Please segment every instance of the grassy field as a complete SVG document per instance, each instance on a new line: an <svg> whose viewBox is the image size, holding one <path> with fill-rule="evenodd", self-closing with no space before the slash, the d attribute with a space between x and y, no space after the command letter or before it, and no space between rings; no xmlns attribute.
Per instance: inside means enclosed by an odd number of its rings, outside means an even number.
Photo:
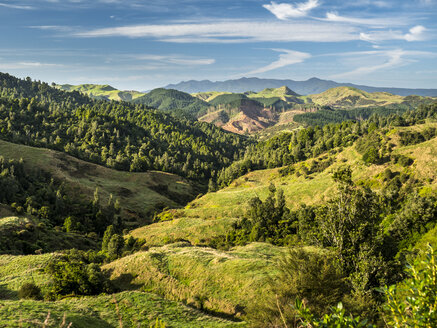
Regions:
<svg viewBox="0 0 437 328"><path fill-rule="evenodd" d="M50 311L50 327L59 327L65 313L67 324L73 322L72 327L119 327L121 318L124 327L147 327L158 318L162 320L170 327L245 327L245 322L237 322L211 316L175 301L166 300L159 296L138 291L123 292L111 295L102 295L94 297L67 298L63 300L53 302L26 300L18 300L18 290L24 283L32 282L41 287L43 294L46 290L50 282L49 277L40 270L56 255L57 253L21 256L0 255L0 327L30 327L41 326Z"/></svg>
<svg viewBox="0 0 437 328"><path fill-rule="evenodd" d="M177 302L164 299L153 294L135 291L108 295L103 295L91 297L73 298L52 302L26 300L18 301L0 301L0 327L34 327L43 326L43 322L47 320L48 325L44 327L60 327L61 323L65 322L64 328L70 323L72 328L99 328L122 327L126 328L147 327L158 319L166 323L166 327L181 328L201 327L206 328L221 328L246 327L245 322L236 322L211 316Z"/></svg>
<svg viewBox="0 0 437 328"><path fill-rule="evenodd" d="M9 255L0 255L0 299L18 300L18 291L24 283L32 282L39 286L42 290L44 292L49 283L47 275L40 271L56 254L50 253L49 254L17 256Z"/></svg>
<svg viewBox="0 0 437 328"><path fill-rule="evenodd" d="M286 248L274 246L264 243L254 243L241 247L236 247L228 251L222 251L205 247L197 247L181 242L151 249L125 257L104 266L103 269L109 272L114 283L122 289L137 288L143 285L146 290L162 295L167 299L177 300L193 306L213 312L240 317L251 310L251 306L261 297L266 298L269 290L269 280L274 278L277 273L275 264L287 252ZM307 248L310 253L317 249Z"/></svg>
<svg viewBox="0 0 437 328"><path fill-rule="evenodd" d="M0 155L8 159L18 159L22 158L25 162L49 172L55 177L66 182L66 187L70 189L72 194L80 195L88 199L92 199L94 192L98 187L101 200L105 203L111 193L120 202L124 217L129 219L132 224L145 223L154 211L167 207L178 207L180 203L184 203L188 200L194 198L196 192L191 184L186 180L176 175L168 173L153 171L142 173L135 173L118 171L83 161L59 152L42 148L38 148L15 144L0 140Z"/></svg>

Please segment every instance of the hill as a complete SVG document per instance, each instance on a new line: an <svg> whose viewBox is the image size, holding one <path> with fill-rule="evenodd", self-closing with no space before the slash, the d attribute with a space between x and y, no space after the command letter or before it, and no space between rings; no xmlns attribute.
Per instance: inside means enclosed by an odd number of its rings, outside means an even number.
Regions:
<svg viewBox="0 0 437 328"><path fill-rule="evenodd" d="M169 90L161 88L159 89L155 89L144 95L134 100L134 103L142 104L156 108L163 111L170 112L183 115L191 118L195 118L205 114L210 105L206 102L198 98L192 96L186 93L175 90Z"/></svg>
<svg viewBox="0 0 437 328"><path fill-rule="evenodd" d="M316 104L323 106L329 106L335 108L349 108L358 107L381 106L386 106L396 104L400 104L404 102L404 97L395 95L385 92L376 92L370 93L351 87L336 87L316 95L309 95L308 97Z"/></svg>
<svg viewBox="0 0 437 328"><path fill-rule="evenodd" d="M102 328L119 327L120 322L126 327L136 327L140 324L148 326L154 324L158 318L172 327L187 328L199 325L206 328L225 328L246 327L246 323L232 321L212 316L178 302L165 299L154 294L137 291L128 291L107 295L80 297L69 297L65 299L52 302L33 300L18 300L17 292L24 282L34 281L44 289L48 288L49 277L41 272L50 260L60 255L55 253L51 254L20 256L0 255L0 326L7 327L32 327L43 325L45 321L47 327L60 327L63 321L68 324L72 323L72 327L84 328L93 327Z"/></svg>
<svg viewBox="0 0 437 328"><path fill-rule="evenodd" d="M248 97L244 94L221 94L210 100L210 104L214 105L215 111L211 111L206 115L199 117L199 120L211 123L221 127L226 130L237 133L252 133L263 129L270 125L274 124L275 118L275 113L272 111L265 108L264 104L254 99Z"/></svg>
<svg viewBox="0 0 437 328"><path fill-rule="evenodd" d="M77 91L67 92L53 88L46 84L38 82L18 79L5 74L0 74L1 89L0 108L0 139L32 146L51 148L90 162L119 170L139 172L150 170L164 171L205 182L210 178L212 170L217 170L226 165L243 151L248 142L247 138L226 132L212 125L176 117L138 104L102 101L94 100Z"/></svg>
<svg viewBox="0 0 437 328"><path fill-rule="evenodd" d="M63 85L56 85L55 87L61 90L70 91L78 91L96 99L105 100L128 101L132 101L139 97L143 96L145 94L137 91L121 91L116 89L109 85L88 84L74 85L65 84Z"/></svg>
<svg viewBox="0 0 437 328"><path fill-rule="evenodd" d="M250 78L239 78L241 79L212 82L208 80L198 81L194 80L167 85L165 88L178 90L189 93L194 93L214 91L239 93L237 92L253 91L258 92L267 88L278 88L284 85L301 95L306 95L320 93L332 88L343 86L347 86L357 88L369 92L388 92L396 95L405 96L411 95L428 96L437 96L437 89L413 89L386 87L374 87L362 85L357 85L350 83L340 83L328 80L324 80L316 78L311 78L305 81L285 80Z"/></svg>
<svg viewBox="0 0 437 328"><path fill-rule="evenodd" d="M48 173L54 178L63 182L68 193L80 195L89 201L93 199L95 190L98 189L101 198L108 199L110 195L119 200L122 211L122 215L126 224L135 225L143 224L150 220L153 213L166 207L180 206L196 196L198 191L192 182L173 174L155 171L143 172L124 172L111 169L95 164L86 162L58 151L15 144L0 140L0 155L7 160L22 160L34 168Z"/></svg>
<svg viewBox="0 0 437 328"><path fill-rule="evenodd" d="M377 191L385 185L381 174L388 169L397 174L408 171L411 176L423 182L423 190L432 190L437 193L437 163L436 159L437 138L415 145L400 146L399 135L406 131L424 130L429 127L437 128L437 123L418 125L414 128L398 128L392 131L386 142L398 145L393 150L394 154L407 156L413 160L413 165L406 168L401 165L390 162L380 165L365 165L360 154L354 146L338 149L306 161L297 163L291 175L285 173L284 167L275 168L250 172L232 181L230 185L216 192L209 193L191 202L183 209L175 210L171 212L172 221L165 221L133 230L131 234L138 238L143 238L149 245L162 245L167 242L182 240L187 240L196 245L209 244L212 240L227 234L233 222L244 215L248 204L251 198L256 197L264 199L268 196L270 184L274 184L277 188L283 189L287 205L291 208L297 208L300 204L311 205L324 202L334 193L335 187L332 182L331 175L339 167L347 165L352 168L354 181L363 181ZM317 165L321 166L320 172L315 169Z"/></svg>

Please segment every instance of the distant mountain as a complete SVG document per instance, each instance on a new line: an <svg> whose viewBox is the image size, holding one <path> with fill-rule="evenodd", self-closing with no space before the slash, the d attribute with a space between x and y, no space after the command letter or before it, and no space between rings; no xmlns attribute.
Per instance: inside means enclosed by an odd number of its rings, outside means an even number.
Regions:
<svg viewBox="0 0 437 328"><path fill-rule="evenodd" d="M357 85L350 83L339 83L334 81L312 78L305 81L284 80L272 79L248 78L239 78L241 79L212 82L208 80L198 81L194 80L167 85L165 88L174 89L189 93L196 93L213 91L230 92L240 92L253 91L258 92L267 88L277 88L285 86L297 93L303 95L315 94L323 92L329 89L341 86L347 86L357 88L367 92L388 92L395 95L406 96L410 95L429 96L437 96L437 89L414 89L383 87L374 87L361 85Z"/></svg>

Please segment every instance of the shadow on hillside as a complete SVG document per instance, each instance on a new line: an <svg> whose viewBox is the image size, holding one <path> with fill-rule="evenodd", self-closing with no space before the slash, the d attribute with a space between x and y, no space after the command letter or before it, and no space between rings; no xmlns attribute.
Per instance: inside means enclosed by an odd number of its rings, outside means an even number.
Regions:
<svg viewBox="0 0 437 328"><path fill-rule="evenodd" d="M143 286L143 284L136 284L131 282L136 278L132 274L128 273L124 273L114 279L111 279L111 283L115 288L117 290L124 291L137 290ZM108 278L110 277L113 271L113 269L112 269L105 272Z"/></svg>
<svg viewBox="0 0 437 328"><path fill-rule="evenodd" d="M0 285L0 300L14 300L18 299L18 292L16 291L11 290L7 288L3 285Z"/></svg>

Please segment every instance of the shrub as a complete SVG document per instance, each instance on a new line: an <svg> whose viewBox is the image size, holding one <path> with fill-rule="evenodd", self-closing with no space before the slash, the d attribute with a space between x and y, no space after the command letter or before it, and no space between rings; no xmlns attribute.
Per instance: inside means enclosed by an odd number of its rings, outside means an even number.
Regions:
<svg viewBox="0 0 437 328"><path fill-rule="evenodd" d="M33 283L24 283L19 290L18 294L20 299L33 299L38 300L42 298L40 288Z"/></svg>
<svg viewBox="0 0 437 328"><path fill-rule="evenodd" d="M407 327L437 327L437 251L430 246L424 260L418 260L412 265L407 267L406 271L407 277L402 283L381 289L385 293L386 299L386 303L384 308L386 312L386 321L389 326L394 328Z"/></svg>

